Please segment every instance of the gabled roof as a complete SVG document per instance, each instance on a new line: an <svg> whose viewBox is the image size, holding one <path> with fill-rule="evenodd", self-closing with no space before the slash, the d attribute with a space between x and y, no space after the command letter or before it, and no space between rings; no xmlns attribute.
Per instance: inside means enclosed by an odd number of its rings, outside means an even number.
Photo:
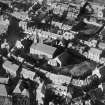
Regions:
<svg viewBox="0 0 105 105"><path fill-rule="evenodd" d="M16 86L14 90L13 89L13 93L17 93L16 94L18 93L21 94L21 92L20 88L19 88L22 81L23 80L19 80L19 81Z"/></svg>
<svg viewBox="0 0 105 105"><path fill-rule="evenodd" d="M32 44L31 49L32 49L42 52L46 54L51 55L53 56L57 48L44 44L40 43L36 44L38 45Z"/></svg>
<svg viewBox="0 0 105 105"><path fill-rule="evenodd" d="M63 66L67 66L69 64L70 58L71 57L69 53L65 52L64 52L60 54L57 58L61 61L62 65Z"/></svg>
<svg viewBox="0 0 105 105"><path fill-rule="evenodd" d="M22 95L25 96L29 97L29 91L26 89L25 88L22 92Z"/></svg>

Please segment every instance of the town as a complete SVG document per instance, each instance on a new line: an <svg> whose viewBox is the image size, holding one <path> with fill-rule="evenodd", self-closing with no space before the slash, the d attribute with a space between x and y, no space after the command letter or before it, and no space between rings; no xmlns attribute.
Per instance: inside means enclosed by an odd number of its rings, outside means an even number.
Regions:
<svg viewBox="0 0 105 105"><path fill-rule="evenodd" d="M105 0L1 0L0 3L0 105L105 105L105 42Z"/></svg>

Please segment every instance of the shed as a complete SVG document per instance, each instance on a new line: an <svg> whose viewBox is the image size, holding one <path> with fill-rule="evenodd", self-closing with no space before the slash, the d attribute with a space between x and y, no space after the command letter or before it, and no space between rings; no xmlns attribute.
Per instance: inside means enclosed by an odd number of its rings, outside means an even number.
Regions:
<svg viewBox="0 0 105 105"><path fill-rule="evenodd" d="M56 48L45 44L39 43L35 45L34 42L30 48L30 52L31 54L44 55L49 58L53 58L56 50Z"/></svg>

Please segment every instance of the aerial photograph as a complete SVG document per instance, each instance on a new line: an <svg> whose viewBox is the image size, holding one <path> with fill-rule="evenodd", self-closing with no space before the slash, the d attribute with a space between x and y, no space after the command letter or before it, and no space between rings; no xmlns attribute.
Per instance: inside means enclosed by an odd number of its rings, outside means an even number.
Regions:
<svg viewBox="0 0 105 105"><path fill-rule="evenodd" d="M105 105L105 0L0 0L0 105Z"/></svg>

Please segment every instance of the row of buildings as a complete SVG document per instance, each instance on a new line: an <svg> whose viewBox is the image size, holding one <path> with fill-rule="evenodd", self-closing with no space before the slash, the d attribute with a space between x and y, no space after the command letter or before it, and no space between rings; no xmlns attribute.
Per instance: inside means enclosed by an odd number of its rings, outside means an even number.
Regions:
<svg viewBox="0 0 105 105"><path fill-rule="evenodd" d="M14 12L12 16L18 17L21 21L19 25L24 28L23 29L23 33L25 33L25 38L18 41L17 42L10 51L9 53L10 55L6 57L8 58L3 60L2 66L8 75L8 79L0 78L0 87L2 91L0 92L0 96L8 98L13 101L12 102L5 99L5 104L7 104L7 100L8 101L10 105L33 105L30 103L33 103L37 105L43 105L46 103L44 99L45 99L48 100L48 104L52 103L56 104L55 100L56 100L52 94L52 92L59 98L57 99L63 100L61 104L60 103L57 105L65 105L63 104L69 105L74 103L80 103L77 101L75 102L75 98L80 101L81 101L81 105L82 105L85 101L85 104L86 105L86 101L89 101L89 105L94 99L92 98L96 97L95 101L98 100L100 101L99 98L100 97L104 95L104 65L103 65L101 69L100 70L100 56L103 52L105 49L104 42L102 42L98 43L98 49L96 45L97 44L97 40L91 40L85 41L80 38L79 40L78 35L78 31L76 32L72 31L72 26L66 25L57 21L52 21L51 25L53 25L57 26L65 32L61 35L46 31L43 29L36 29L28 30L31 32L26 32L28 31L27 26L27 22L24 21L27 20L27 12L26 15L25 15L19 12L19 14ZM77 15L79 11L77 8L79 4L71 3L69 6L74 8L68 8L68 7L68 5L66 6L62 4L58 5L59 6L52 4L51 6L55 9L54 12L57 12L57 16L63 10L68 9L68 13L70 16L67 17L71 17L71 12L77 17ZM69 41L68 45L66 47L62 46L57 46L57 47L49 45L44 43L44 41L40 42L39 42L35 40L39 40L43 37L45 39L59 40L65 39L66 42ZM29 47L24 45L21 43L25 40L29 39L32 38L32 43ZM29 62L27 62L25 56L27 56L29 55L33 58L35 62L31 65L31 59L28 59ZM38 65L38 67L36 67L36 62L40 62L44 59L45 60L44 65L42 64ZM19 54L14 57L13 58L12 54L15 54L11 51L19 51ZM97 91L103 94L98 97L94 95ZM85 95L89 99L84 99L84 102L80 98ZM29 51L25 52L22 50L26 47L28 47ZM51 103L46 97L50 97L49 96L53 96L51 100ZM51 92L48 96L45 94L49 91L46 90L50 90ZM23 59L20 53L23 51L24 53ZM103 60L101 64L104 64L105 64L105 61L103 57L102 60ZM11 95L8 95L8 91L10 91ZM79 41L75 44L75 40ZM38 55L38 59L34 58ZM87 47L89 47L89 50L86 50ZM74 99L73 103L71 100L73 100ZM59 47L61 48L59 51ZM83 59L80 57L81 55ZM4 100L0 98L2 101ZM47 67L43 67L46 66L47 64ZM30 21L29 19L28 22ZM37 36L38 33L38 38ZM61 45L63 44L58 44Z"/></svg>

